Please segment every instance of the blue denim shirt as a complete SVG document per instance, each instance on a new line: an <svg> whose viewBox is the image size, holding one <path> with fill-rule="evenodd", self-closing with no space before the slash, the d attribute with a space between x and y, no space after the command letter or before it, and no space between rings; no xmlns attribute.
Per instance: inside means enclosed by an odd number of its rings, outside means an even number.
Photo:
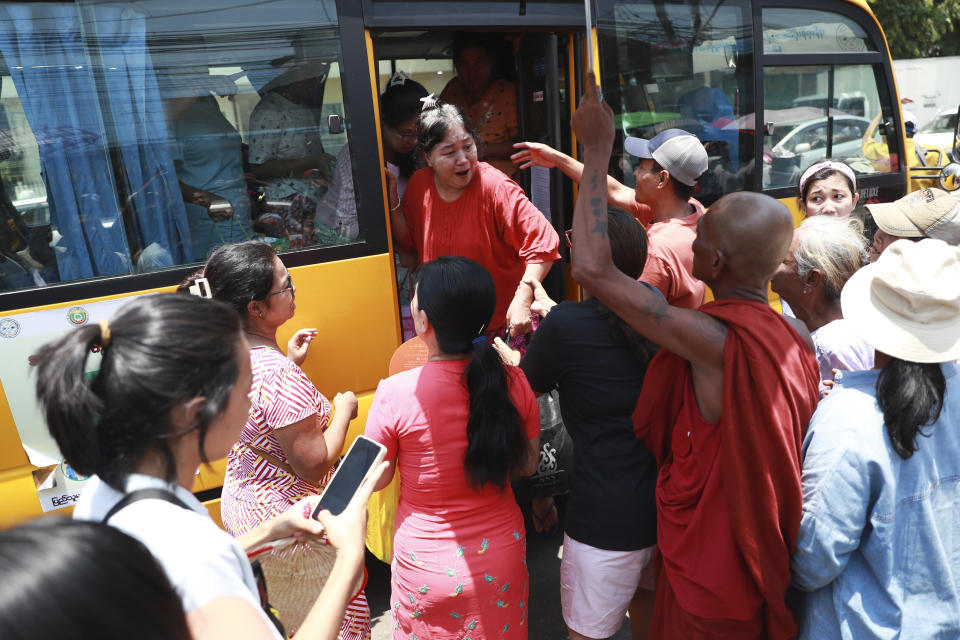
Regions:
<svg viewBox="0 0 960 640"><path fill-rule="evenodd" d="M838 378L840 387L821 402L812 419L803 446L803 514L796 550L792 560L793 586L805 592L798 614L800 637L820 640L877 638L960 639L960 380L956 364L942 365L947 383L943 409L937 422L918 437L918 450L909 459L903 460L893 451L874 392L879 371L845 372Z"/></svg>

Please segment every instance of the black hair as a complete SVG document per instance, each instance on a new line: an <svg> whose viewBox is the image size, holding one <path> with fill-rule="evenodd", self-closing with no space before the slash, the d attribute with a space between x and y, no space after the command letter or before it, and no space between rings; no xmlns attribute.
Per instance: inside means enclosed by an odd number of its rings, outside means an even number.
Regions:
<svg viewBox="0 0 960 640"><path fill-rule="evenodd" d="M608 213L608 235L612 259L615 267L634 280L638 279L642 273L647 259L647 237L645 229L634 217L623 212L610 209ZM648 362L659 349L655 344L640 334L603 304L598 304L597 311L600 316L606 318L612 335L628 347L640 362Z"/></svg>
<svg viewBox="0 0 960 640"><path fill-rule="evenodd" d="M876 385L876 395L878 404L883 413L885 425L895 452L903 459L909 459L918 448L917 435L924 435L922 428L933 424L938 419L942 409L946 385L945 378L939 363L917 363L891 357L879 374Z"/></svg>
<svg viewBox="0 0 960 640"><path fill-rule="evenodd" d="M149 451L158 451L165 463L165 479L174 482L178 470L169 439L197 430L200 458L206 462L203 446L210 422L225 409L239 374L236 351L241 329L238 315L225 304L188 295L159 294L140 297L123 306L110 322L108 345L99 324L84 325L41 347L34 359L37 370L37 394L50 432L68 463L82 475L97 475L110 486L123 492L126 478ZM185 401L199 397L206 399L190 429L173 434L169 412ZM89 376L85 371L89 353L99 350L102 356L99 372Z"/></svg>
<svg viewBox="0 0 960 640"><path fill-rule="evenodd" d="M449 131L457 125L462 126L472 138L477 148L478 157L482 156L483 144L474 127L470 122L456 106L437 100L433 104L424 107L418 119L418 143L415 153L422 159L444 140Z"/></svg>
<svg viewBox="0 0 960 640"><path fill-rule="evenodd" d="M203 276L208 280L212 297L230 305L246 323L249 302L265 300L273 284L275 251L267 244L256 241L222 245L214 250L208 259L203 269Z"/></svg>
<svg viewBox="0 0 960 640"><path fill-rule="evenodd" d="M857 192L853 183L849 177L837 169L828 167L823 167L812 174L803 185L803 189L799 191L799 183L798 186L798 197L801 210L805 211L806 203L806 199L814 183L836 175L842 176L851 193L851 196L855 196ZM830 162L840 164L847 164L841 160L833 159L829 159L818 162Z"/></svg>
<svg viewBox="0 0 960 640"><path fill-rule="evenodd" d="M471 358L464 374L470 400L467 434L468 443L464 459L465 470L470 484L478 489L489 483L501 489L506 486L511 473L522 468L526 455L526 440L517 409L510 400L507 377L502 361L493 346L485 340L474 340L483 336L496 306L496 292L492 277L480 264L464 257L444 256L421 265L415 275L418 306L427 316L435 332L440 349L447 354L470 354Z"/></svg>
<svg viewBox="0 0 960 640"><path fill-rule="evenodd" d="M489 59L491 66L491 76L495 74L497 60L498 46L498 40L494 37L486 34L474 32L457 32L454 36L452 48L452 55L455 66L464 51L471 48L479 48L483 50Z"/></svg>
<svg viewBox="0 0 960 640"><path fill-rule="evenodd" d="M0 596L0 636L6 640L33 640L37 638L99 638L103 639L136 638L143 640L187 640L191 638L181 601L163 570L144 545L119 530L103 524L53 517L44 517L0 533L0 573L5 581Z"/></svg>
<svg viewBox="0 0 960 640"><path fill-rule="evenodd" d="M383 123L391 128L395 128L418 116L423 105L420 99L427 96L429 92L419 83L407 77L400 80L391 79L386 90L380 95L380 110ZM402 177L410 177L416 168L415 154L411 153L398 155L397 163Z"/></svg>
<svg viewBox="0 0 960 640"><path fill-rule="evenodd" d="M669 178L676 196L683 200L689 200L693 195L697 184L691 185L685 184L676 179L671 173ZM669 170L659 164L656 160L652 160L652 164L651 173L658 173L665 170L669 173ZM699 180L700 176L696 179Z"/></svg>

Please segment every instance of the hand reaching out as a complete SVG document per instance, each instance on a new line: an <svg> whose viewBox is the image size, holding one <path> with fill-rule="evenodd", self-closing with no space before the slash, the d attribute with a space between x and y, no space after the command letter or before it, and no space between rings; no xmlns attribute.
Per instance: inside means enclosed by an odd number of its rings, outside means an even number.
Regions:
<svg viewBox="0 0 960 640"><path fill-rule="evenodd" d="M515 366L519 365L521 358L519 350L513 349L503 341L500 337L495 337L493 343L493 347L498 353L504 363Z"/></svg>
<svg viewBox="0 0 960 640"><path fill-rule="evenodd" d="M557 303L547 294L540 281L533 278L524 278L523 283L530 286L533 292L534 299L530 306L530 310L541 317L545 317Z"/></svg>
<svg viewBox="0 0 960 640"><path fill-rule="evenodd" d="M519 165L519 169L526 169L532 166L539 166L547 168L554 168L557 166L560 153L548 145L536 142L520 142L514 144L513 147L520 150L511 155L510 158L513 163Z"/></svg>
<svg viewBox="0 0 960 640"><path fill-rule="evenodd" d="M306 328L298 331L292 336L288 342L287 349L287 357L299 366L306 358L310 344L317 334L316 328Z"/></svg>

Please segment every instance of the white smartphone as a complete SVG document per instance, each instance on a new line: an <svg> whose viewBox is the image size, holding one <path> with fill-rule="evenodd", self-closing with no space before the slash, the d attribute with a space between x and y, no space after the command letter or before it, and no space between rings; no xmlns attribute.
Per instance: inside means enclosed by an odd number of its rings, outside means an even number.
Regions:
<svg viewBox="0 0 960 640"><path fill-rule="evenodd" d="M381 444L360 434L353 443L321 495L319 503L313 513L314 520L320 512L325 509L335 516L342 513L361 484L379 464L383 459L386 453L386 448Z"/></svg>

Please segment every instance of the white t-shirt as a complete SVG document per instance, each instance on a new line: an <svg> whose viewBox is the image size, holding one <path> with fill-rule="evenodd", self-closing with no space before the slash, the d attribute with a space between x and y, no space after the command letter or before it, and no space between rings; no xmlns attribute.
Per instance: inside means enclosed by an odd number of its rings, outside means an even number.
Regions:
<svg viewBox="0 0 960 640"><path fill-rule="evenodd" d="M282 638L261 609L255 580L246 554L233 537L218 527L210 517L206 509L190 492L179 486L173 486L156 477L131 473L126 484L127 492L148 488L170 489L189 509L158 499L144 499L130 504L113 515L108 524L136 538L148 548L163 568L182 601L185 612L189 613L221 597L236 596L248 601L258 611L277 638ZM99 522L124 495L94 476L89 481L76 505L73 518Z"/></svg>

